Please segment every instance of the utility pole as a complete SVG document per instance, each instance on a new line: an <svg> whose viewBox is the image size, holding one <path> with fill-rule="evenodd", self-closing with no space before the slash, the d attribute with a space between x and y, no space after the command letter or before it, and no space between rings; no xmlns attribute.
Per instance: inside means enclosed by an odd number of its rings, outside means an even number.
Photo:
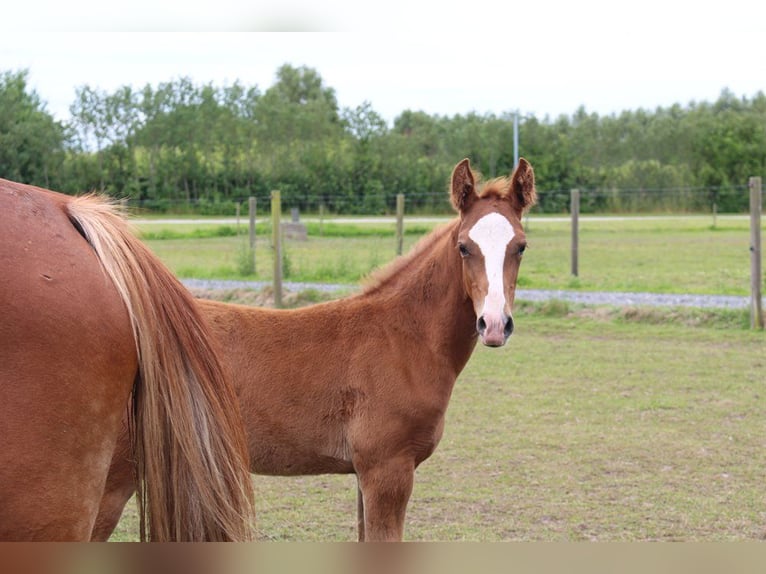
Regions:
<svg viewBox="0 0 766 574"><path fill-rule="evenodd" d="M518 136L519 124L518 126L519 118L519 113L518 109L514 112L513 135L514 157L514 169L518 165L519 159L519 147Z"/></svg>
<svg viewBox="0 0 766 574"><path fill-rule="evenodd" d="M283 265L281 217L281 193L278 189L271 192L272 230L272 243L274 250L274 269L273 280L274 288L275 308L282 308L282 295Z"/></svg>
<svg viewBox="0 0 766 574"><path fill-rule="evenodd" d="M750 199L751 243L750 247L751 259L751 328L763 330L764 326L761 289L762 276L761 272L762 262L761 251L762 247L761 236L762 191L762 182L761 177L751 177L749 181Z"/></svg>
<svg viewBox="0 0 766 574"><path fill-rule="evenodd" d="M571 190L570 210L571 216L571 274L577 278L579 271L578 259L579 261L579 223L580 201L580 192L578 188Z"/></svg>

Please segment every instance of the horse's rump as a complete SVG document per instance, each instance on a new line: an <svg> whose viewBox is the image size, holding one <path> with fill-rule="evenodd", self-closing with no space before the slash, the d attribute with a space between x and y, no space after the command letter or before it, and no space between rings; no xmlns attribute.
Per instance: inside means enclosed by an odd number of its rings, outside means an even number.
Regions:
<svg viewBox="0 0 766 574"><path fill-rule="evenodd" d="M94 253L69 222L58 196L0 179L0 393L0 540L58 540L87 539L115 440L136 371L136 356L127 315L121 300L102 271Z"/></svg>
<svg viewBox="0 0 766 574"><path fill-rule="evenodd" d="M225 380L206 328L189 293L132 233L112 205L96 197L72 198L0 179L0 261L4 270L0 282L0 305L4 317L0 329L0 431L6 440L0 455L0 534L3 538L88 539L102 491L110 456L133 383L137 459L149 536L154 540L241 540L250 538L252 494L241 420L229 383ZM37 497L18 494L22 484ZM30 516L48 509L49 519ZM58 473L65 487L55 489Z"/></svg>

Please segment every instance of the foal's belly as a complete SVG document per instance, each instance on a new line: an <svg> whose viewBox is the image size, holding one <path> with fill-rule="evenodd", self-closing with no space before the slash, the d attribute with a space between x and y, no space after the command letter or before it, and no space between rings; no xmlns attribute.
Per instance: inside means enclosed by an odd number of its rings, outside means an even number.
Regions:
<svg viewBox="0 0 766 574"><path fill-rule="evenodd" d="M261 425L258 432L253 433L250 443L251 471L257 474L283 476L327 474L346 474L354 472L350 450L347 445L342 428L329 429L329 428L318 429L313 425L292 429L283 425Z"/></svg>
<svg viewBox="0 0 766 574"><path fill-rule="evenodd" d="M348 460L328 456L315 453L277 452L270 449L263 449L251 457L251 470L254 474L277 476L290 476L332 474L350 474L355 472L352 463Z"/></svg>

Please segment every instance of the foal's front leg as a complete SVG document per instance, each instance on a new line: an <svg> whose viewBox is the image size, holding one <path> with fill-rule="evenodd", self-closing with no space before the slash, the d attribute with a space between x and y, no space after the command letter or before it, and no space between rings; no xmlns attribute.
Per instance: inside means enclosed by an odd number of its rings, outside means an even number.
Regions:
<svg viewBox="0 0 766 574"><path fill-rule="evenodd" d="M406 507L412 492L414 477L414 462L409 458L402 457L377 462L370 466L357 467L357 473L360 491L359 510L359 541L401 541L403 537Z"/></svg>

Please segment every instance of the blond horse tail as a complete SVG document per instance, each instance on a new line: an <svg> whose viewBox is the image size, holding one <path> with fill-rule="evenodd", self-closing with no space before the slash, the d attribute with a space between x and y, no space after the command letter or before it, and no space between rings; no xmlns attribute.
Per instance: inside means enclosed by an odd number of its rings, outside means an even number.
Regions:
<svg viewBox="0 0 766 574"><path fill-rule="evenodd" d="M190 294L151 252L135 237L115 206L95 196L74 197L68 205L69 217L94 249L104 268L122 297L131 319L139 361L139 372L133 392L131 431L138 471L137 493L142 540L163 541L238 541L250 540L254 522L253 495L244 430L237 401L212 344L210 334Z"/></svg>

